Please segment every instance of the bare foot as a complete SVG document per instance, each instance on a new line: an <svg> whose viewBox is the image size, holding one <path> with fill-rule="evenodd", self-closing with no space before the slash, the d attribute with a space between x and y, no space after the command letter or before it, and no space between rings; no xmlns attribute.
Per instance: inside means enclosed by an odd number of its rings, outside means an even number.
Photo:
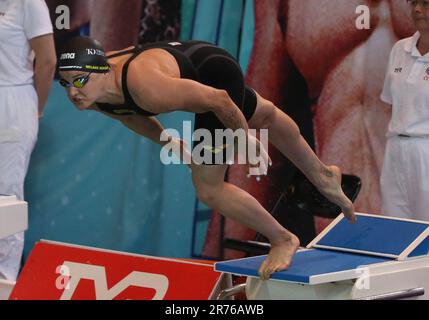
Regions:
<svg viewBox="0 0 429 320"><path fill-rule="evenodd" d="M262 280L268 280L271 274L275 272L281 271L286 269L290 266L293 256L299 247L300 243L298 238L294 234L289 234L286 238L277 242L272 241L270 251L266 259L262 263L260 267L258 272Z"/></svg>
<svg viewBox="0 0 429 320"><path fill-rule="evenodd" d="M342 211L347 219L352 223L356 222L356 217L354 211L354 206L351 200L347 198L343 191L341 187L341 183L342 175L341 171L338 167L334 166L328 166L321 176L319 183L316 186L318 189L327 199L341 207Z"/></svg>

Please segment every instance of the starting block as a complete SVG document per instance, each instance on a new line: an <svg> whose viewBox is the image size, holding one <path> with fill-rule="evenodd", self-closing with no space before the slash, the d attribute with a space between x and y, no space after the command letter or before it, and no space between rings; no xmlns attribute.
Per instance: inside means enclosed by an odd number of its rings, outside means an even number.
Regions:
<svg viewBox="0 0 429 320"><path fill-rule="evenodd" d="M270 280L262 282L257 272L265 256L215 263L215 271L247 277L246 284L241 287L249 300L258 299L362 299L372 300L413 298L418 299L429 299L429 222L416 221L357 213L357 223L350 225L343 215L338 216L331 224L304 249L297 251L289 269L272 275Z"/></svg>
<svg viewBox="0 0 429 320"><path fill-rule="evenodd" d="M3 239L14 234L25 231L28 227L28 207L27 202L18 200L15 196L10 196L0 195L0 239ZM0 279L0 300L6 300L9 296L15 284L15 282Z"/></svg>
<svg viewBox="0 0 429 320"><path fill-rule="evenodd" d="M28 226L28 207L27 202L18 200L15 196L8 196L0 195L0 239L2 239L17 233L22 232L26 230Z"/></svg>

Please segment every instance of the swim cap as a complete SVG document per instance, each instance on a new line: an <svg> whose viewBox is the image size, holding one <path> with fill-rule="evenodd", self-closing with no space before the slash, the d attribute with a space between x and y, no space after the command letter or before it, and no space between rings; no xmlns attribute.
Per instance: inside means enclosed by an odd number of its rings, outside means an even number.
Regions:
<svg viewBox="0 0 429 320"><path fill-rule="evenodd" d="M110 65L109 65L103 48L99 42L89 37L74 37L64 45L59 54L59 58L58 67L59 71L83 71L95 73L107 73L110 69Z"/></svg>

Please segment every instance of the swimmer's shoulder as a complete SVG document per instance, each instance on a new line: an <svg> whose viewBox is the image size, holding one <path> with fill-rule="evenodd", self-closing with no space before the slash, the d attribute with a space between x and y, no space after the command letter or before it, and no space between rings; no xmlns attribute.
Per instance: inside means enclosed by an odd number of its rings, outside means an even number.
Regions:
<svg viewBox="0 0 429 320"><path fill-rule="evenodd" d="M177 64L176 60L169 52L164 49L160 47L154 47L143 50L132 62L129 66L129 74L134 72L141 73L144 69L147 72L154 70L161 71L166 74L173 77L180 77L180 70ZM128 53L117 57L109 58L109 63L118 67L120 67L125 64L128 59L132 56L132 53ZM120 50L106 52L107 57L123 52L127 52L136 48L135 46L131 46Z"/></svg>
<svg viewBox="0 0 429 320"><path fill-rule="evenodd" d="M112 51L107 52L106 55L108 57L109 61L117 61L126 60L131 57L134 52L132 51L137 48L135 47L137 46L131 46L120 50ZM155 62L158 60L162 59L162 54L164 50L157 48L149 48L151 49L144 50L140 53L138 57L135 58L133 62L141 61L142 60L148 60L149 57L151 63ZM124 55L114 56L121 53L124 53Z"/></svg>

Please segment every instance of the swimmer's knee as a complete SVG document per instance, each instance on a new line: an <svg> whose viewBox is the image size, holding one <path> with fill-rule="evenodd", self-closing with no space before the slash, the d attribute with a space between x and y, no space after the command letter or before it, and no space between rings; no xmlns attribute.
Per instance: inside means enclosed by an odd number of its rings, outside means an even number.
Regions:
<svg viewBox="0 0 429 320"><path fill-rule="evenodd" d="M252 128L269 129L276 119L278 115L279 109L270 101L266 100L262 98L258 98L258 106L255 114L250 121L249 124Z"/></svg>

